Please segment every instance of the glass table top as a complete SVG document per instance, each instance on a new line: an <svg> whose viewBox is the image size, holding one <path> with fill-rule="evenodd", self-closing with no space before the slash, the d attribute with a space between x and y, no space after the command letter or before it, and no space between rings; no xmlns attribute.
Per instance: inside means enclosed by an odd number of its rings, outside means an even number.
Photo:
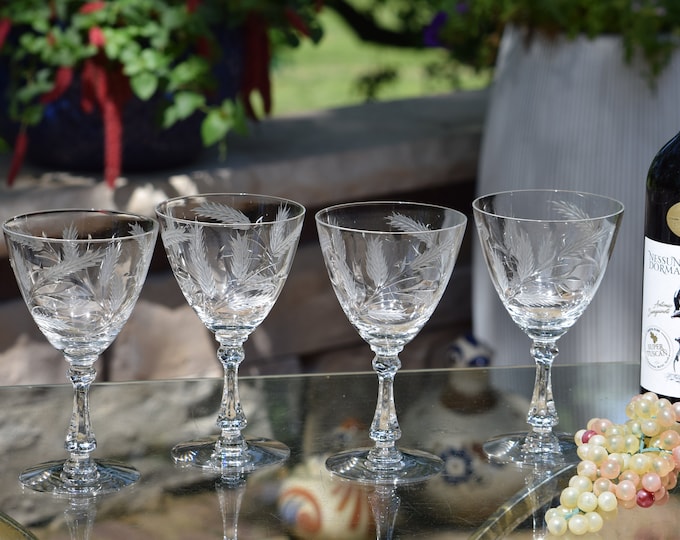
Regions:
<svg viewBox="0 0 680 540"><path fill-rule="evenodd" d="M3 413L0 425L0 510L8 519L0 521L0 538L188 539L376 539L376 523L382 538L456 539L461 538L542 538L539 519L574 471L568 468L548 474L489 464L480 447L487 438L501 433L524 430L534 370L528 367L400 371L395 380L395 397L402 433L399 445L433 452L445 459L445 472L423 484L376 489L331 478L323 466L329 452L371 444L367 433L375 405L378 381L374 373L241 378L241 398L248 421L247 435L276 438L291 447L291 457L283 466L254 473L245 478L223 478L195 469L177 467L170 458L170 450L177 442L216 433L215 418L222 390L222 380L214 379L95 384L91 393L91 413L98 444L94 457L122 460L141 470L142 480L134 487L94 500L68 500L22 490L16 477L25 467L65 457L63 439L71 408L71 386L0 388L0 403ZM623 422L625 405L638 390L638 364L581 364L553 367L553 387L562 431L574 432L595 416ZM619 511L617 519L607 522L597 538L668 538L680 529L679 497L673 496L668 506Z"/></svg>

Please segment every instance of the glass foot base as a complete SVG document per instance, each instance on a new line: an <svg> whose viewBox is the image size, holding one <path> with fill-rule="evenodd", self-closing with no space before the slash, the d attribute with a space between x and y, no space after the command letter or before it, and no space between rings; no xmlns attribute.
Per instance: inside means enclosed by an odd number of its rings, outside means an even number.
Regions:
<svg viewBox="0 0 680 540"><path fill-rule="evenodd" d="M93 460L96 469L95 478L82 483L75 483L66 479L63 473L65 461L56 461L43 463L27 469L20 474L19 479L24 488L40 492L50 493L60 496L87 496L102 495L115 492L136 482L140 479L140 474L135 468L118 462L106 460Z"/></svg>
<svg viewBox="0 0 680 540"><path fill-rule="evenodd" d="M368 459L370 448L364 448L338 453L326 459L326 467L331 474L342 478L363 484L378 485L397 485L422 482L442 472L444 467L443 461L435 455L415 450L401 450L402 459L394 469L376 469Z"/></svg>
<svg viewBox="0 0 680 540"><path fill-rule="evenodd" d="M280 464L287 460L290 454L290 450L284 443L264 438L246 438L246 450L242 455L231 456L227 459L215 455L216 436L177 444L171 451L172 458L177 465L196 467L207 470L220 472L230 468L242 472L249 472L257 469Z"/></svg>
<svg viewBox="0 0 680 540"><path fill-rule="evenodd" d="M552 466L559 466L573 464L579 462L573 435L565 433L555 433L539 440L528 438L530 434L525 432L502 435L491 439L484 443L483 449L488 458L492 463L505 464L512 464L520 466L533 466L537 465Z"/></svg>

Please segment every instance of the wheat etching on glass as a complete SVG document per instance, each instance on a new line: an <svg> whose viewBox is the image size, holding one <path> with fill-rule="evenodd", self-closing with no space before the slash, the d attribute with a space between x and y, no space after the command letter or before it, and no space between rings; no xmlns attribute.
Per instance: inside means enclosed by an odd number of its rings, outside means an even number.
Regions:
<svg viewBox="0 0 680 540"><path fill-rule="evenodd" d="M377 406L369 434L376 445L369 449L351 450L329 458L326 465L332 473L361 482L380 484L391 484L421 481L441 470L441 460L433 456L412 450L404 451L397 449L396 442L401 436L393 398L393 379L401 364L398 355L406 344L412 340L429 319L442 296L452 272L465 228L465 216L451 209L415 203L356 203L327 208L317 214L316 219L320 243L330 280L339 302L348 319L375 353L373 364L379 383Z"/></svg>
<svg viewBox="0 0 680 540"><path fill-rule="evenodd" d="M162 237L168 258L178 283L188 303L219 342L218 356L225 370L224 394L217 421L221 432L219 437L179 444L172 450L176 462L212 469L251 469L280 461L288 456L288 449L277 441L245 439L241 432L248 424L239 399L237 379L238 367L244 358L243 344L266 317L276 301L287 278L301 232L304 208L293 201L246 194L211 194L172 199L159 205L157 213L161 221Z"/></svg>
<svg viewBox="0 0 680 540"><path fill-rule="evenodd" d="M527 232L516 221L507 221L504 233L504 241L492 242L496 248L489 251L492 269L497 281L497 287L506 299L508 308L522 327L530 324L524 320L528 317L547 319L550 315L550 310L558 309L561 313L561 319L556 322L566 332L567 328L561 320L566 319L573 324L585 310L595 290L595 282L603 276L601 269L602 260L606 261L606 247L613 234L615 225L607 222L593 223L587 214L573 204L557 201L553 203L556 215L575 222L576 234L560 239L555 237L554 231L545 230L535 249ZM506 273L504 265L511 266L512 272Z"/></svg>
<svg viewBox="0 0 680 540"><path fill-rule="evenodd" d="M64 462L51 462L30 468L20 476L21 483L32 489L62 494L98 494L113 491L137 481L139 474L129 466L90 458L97 442L90 422L89 403L89 387L96 375L94 364L98 357L114 340L130 316L140 292L152 257L158 227L154 220L129 214L99 211L64 211L39 212L15 217L3 225L13 269L24 300L35 322L52 346L63 353L69 364L68 374L74 388L73 410L64 445L70 457Z"/></svg>
<svg viewBox="0 0 680 540"><path fill-rule="evenodd" d="M605 197L581 193L546 190L525 190L488 195L473 201L473 211L484 258L496 291L512 319L532 339L531 353L537 367L531 406L528 415L529 433L502 436L486 444L485 449L492 460L519 464L548 463L562 463L576 458L570 436L552 433L559 421L552 393L551 366L558 353L556 342L579 318L587 308L602 280L613 248L623 209L619 202Z"/></svg>

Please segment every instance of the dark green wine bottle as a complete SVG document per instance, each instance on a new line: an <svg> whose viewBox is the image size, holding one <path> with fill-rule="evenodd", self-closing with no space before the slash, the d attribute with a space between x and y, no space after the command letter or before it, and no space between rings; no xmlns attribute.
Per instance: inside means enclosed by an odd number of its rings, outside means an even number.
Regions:
<svg viewBox="0 0 680 540"><path fill-rule="evenodd" d="M680 400L680 132L660 149L652 161L647 175L646 190L644 256L642 314L641 374L640 385L642 391L651 391L674 401Z"/></svg>

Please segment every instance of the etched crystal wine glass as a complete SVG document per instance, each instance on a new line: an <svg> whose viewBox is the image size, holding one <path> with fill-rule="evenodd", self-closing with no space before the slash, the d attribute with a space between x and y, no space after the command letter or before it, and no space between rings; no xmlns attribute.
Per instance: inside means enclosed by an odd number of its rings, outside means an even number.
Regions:
<svg viewBox="0 0 680 540"><path fill-rule="evenodd" d="M617 201L600 195L556 190L520 190L492 194L480 197L473 202L473 211L484 258L495 289L512 319L531 340L530 352L536 365L536 373L532 399L527 418L530 429L527 433L516 433L498 437L486 443L484 449L492 461L524 465L540 463L557 465L577 460L572 437L552 431L559 421L552 392L551 367L558 353L556 342L579 318L586 309L600 285L613 249L624 207Z"/></svg>
<svg viewBox="0 0 680 540"><path fill-rule="evenodd" d="M429 319L441 298L452 273L464 233L467 220L463 213L443 207L409 202L364 202L333 206L316 213L316 221L322 252L334 291L346 316L375 354L373 364L379 383L377 404L369 434L374 443L374 447L346 451L328 458L326 465L332 474L364 484L395 484L419 482L441 471L443 464L438 457L419 451L398 449L396 443L401 435L394 403L393 386L394 377L401 365L398 355L406 344L414 338Z"/></svg>
<svg viewBox="0 0 680 540"><path fill-rule="evenodd" d="M247 194L203 194L171 199L160 204L156 209L161 225L161 235L172 270L187 301L219 343L217 356L224 369L223 395L217 419L220 432L218 436L180 443L173 448L172 455L176 463L216 471L237 469L248 472L257 468L282 462L289 456L289 448L278 441L262 438L245 438L242 433L248 424L238 393L238 367L244 359L243 344L269 313L280 293L289 273L302 228L305 211L304 207L293 201L272 197Z"/></svg>
<svg viewBox="0 0 680 540"><path fill-rule="evenodd" d="M69 455L65 461L54 461L29 468L20 475L20 480L26 488L61 495L96 495L115 491L136 481L140 474L130 466L106 460L93 459L91 455L96 447L96 439L90 422L89 389L96 376L95 361L114 340L130 316L145 280L153 252L158 230L158 223L150 218L119 212L91 210L54 210L16 216L5 222L3 228L11 264L23 298L35 322L52 346L63 353L68 363L68 375L74 387L73 411L64 446Z"/></svg>

